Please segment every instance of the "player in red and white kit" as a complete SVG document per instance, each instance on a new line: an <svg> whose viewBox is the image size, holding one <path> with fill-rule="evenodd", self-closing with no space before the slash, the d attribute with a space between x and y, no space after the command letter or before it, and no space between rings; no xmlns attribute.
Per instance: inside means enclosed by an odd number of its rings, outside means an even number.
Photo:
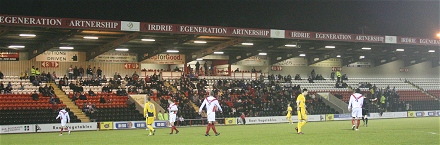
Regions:
<svg viewBox="0 0 440 145"><path fill-rule="evenodd" d="M359 88L355 90L355 93L350 96L349 104L348 106L348 110L351 111L352 109L352 129L353 131L356 127L356 132L359 128L360 123L360 119L362 118L362 107L364 100L364 98L361 93L360 95L360 90ZM357 121L356 125L355 123L355 118Z"/></svg>
<svg viewBox="0 0 440 145"><path fill-rule="evenodd" d="M68 131L69 136L71 132L66 126L66 123L70 123L70 119L69 114L65 109L65 107L63 107L61 111L60 109L58 116L57 115L56 119L60 119L61 121L61 127L60 136L62 136L63 131Z"/></svg>
<svg viewBox="0 0 440 145"><path fill-rule="evenodd" d="M219 110L222 112L222 110L221 106L220 106L218 101L215 97L211 96L209 96L205 98L202 104L199 109L199 114L203 113L202 112L203 107L206 107L206 111L208 120L208 125L206 129L206 133L205 136L210 136L209 133L211 127L217 137L219 135L221 134L216 131L214 123L215 123L215 112Z"/></svg>
<svg viewBox="0 0 440 145"><path fill-rule="evenodd" d="M174 124L176 120L177 114L178 109L177 104L170 100L168 101L170 104L168 108L169 114L169 121L171 125L171 133L169 134L173 134L173 131L176 130L176 134L180 133L179 132L175 126L175 124Z"/></svg>

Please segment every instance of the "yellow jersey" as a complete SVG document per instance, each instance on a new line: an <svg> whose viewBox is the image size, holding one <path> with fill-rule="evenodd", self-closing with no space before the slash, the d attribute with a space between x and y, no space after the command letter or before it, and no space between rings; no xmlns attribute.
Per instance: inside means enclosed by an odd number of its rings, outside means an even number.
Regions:
<svg viewBox="0 0 440 145"><path fill-rule="evenodd" d="M299 102L299 107L304 109L305 107L305 98L303 94L301 94L297 97L296 102Z"/></svg>
<svg viewBox="0 0 440 145"><path fill-rule="evenodd" d="M288 107L287 110L287 115L291 115L292 107Z"/></svg>
<svg viewBox="0 0 440 145"><path fill-rule="evenodd" d="M155 117L156 115L155 105L153 103L149 102L147 102L146 104L145 102L144 112L144 116L147 117Z"/></svg>

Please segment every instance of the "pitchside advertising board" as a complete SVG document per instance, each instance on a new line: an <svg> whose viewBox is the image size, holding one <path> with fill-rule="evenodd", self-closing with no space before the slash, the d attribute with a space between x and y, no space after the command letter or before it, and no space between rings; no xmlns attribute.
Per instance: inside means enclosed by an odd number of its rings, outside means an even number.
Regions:
<svg viewBox="0 0 440 145"><path fill-rule="evenodd" d="M36 57L36 61L49 61L66 62L78 62L78 52L76 51L46 51Z"/></svg>
<svg viewBox="0 0 440 145"><path fill-rule="evenodd" d="M0 126L0 134L19 133L32 133L36 131L35 128L36 130L35 124L25 124L23 125L4 125Z"/></svg>
<svg viewBox="0 0 440 145"><path fill-rule="evenodd" d="M247 117L245 118L246 122L246 124L260 124L279 123L285 123L289 122L286 118L286 116L269 116L267 117ZM325 115L308 115L308 121L313 121L311 122L320 121L325 121ZM225 121L225 125L231 125L235 123L238 124L243 124L242 119L238 117L239 118L233 118L236 120L234 120L231 118L227 118ZM292 116L291 118L293 122L298 122L298 117L296 116Z"/></svg>
<svg viewBox="0 0 440 145"><path fill-rule="evenodd" d="M440 110L436 110L434 111L408 111L408 117L427 117L436 116L440 116Z"/></svg>
<svg viewBox="0 0 440 145"><path fill-rule="evenodd" d="M145 121L123 121L121 122L113 122L113 129L132 129L141 128L145 129L146 127L147 126ZM166 122L168 121L156 121L152 124L153 128L163 128L168 126L170 124Z"/></svg>
<svg viewBox="0 0 440 145"><path fill-rule="evenodd" d="M81 131L96 130L98 129L97 124L96 122L92 122L88 123L70 123L66 124L69 130L74 131ZM58 122L57 124L37 124L36 127L36 132L54 132L59 131L61 130L61 126Z"/></svg>

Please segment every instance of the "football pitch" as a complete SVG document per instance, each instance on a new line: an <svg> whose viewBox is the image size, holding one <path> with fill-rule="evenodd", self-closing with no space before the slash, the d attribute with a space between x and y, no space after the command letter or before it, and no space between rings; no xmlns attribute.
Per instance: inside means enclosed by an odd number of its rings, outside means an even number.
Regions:
<svg viewBox="0 0 440 145"><path fill-rule="evenodd" d="M298 145L315 144L319 145L338 144L357 145L355 144L378 145L401 145L405 144L412 145L425 145L429 144L440 145L440 132L439 123L440 117L427 117L425 118L383 119L381 120L369 120L369 127L362 126L362 121L359 131L351 130L351 121L311 122L307 123L303 128L304 135L297 135L294 129L297 124L271 124L249 125L223 126L216 126L217 131L222 134L216 137L211 130L209 137L204 136L206 127L178 127L180 134L169 134L170 128L157 129L155 136L148 136L148 131L141 129L125 130L91 131L73 132L69 136L66 131L63 136L58 136L59 132L45 133L19 134L10 134L0 135L0 145L24 144L22 145L39 144L45 145L54 144L72 145L85 144L93 145L98 144L125 144L129 145L152 144L229 144L266 144L275 145L294 144Z"/></svg>

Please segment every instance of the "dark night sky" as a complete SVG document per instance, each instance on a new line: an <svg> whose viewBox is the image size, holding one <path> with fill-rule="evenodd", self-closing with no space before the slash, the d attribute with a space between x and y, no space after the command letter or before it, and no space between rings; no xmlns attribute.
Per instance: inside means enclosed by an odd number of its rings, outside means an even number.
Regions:
<svg viewBox="0 0 440 145"><path fill-rule="evenodd" d="M67 18L83 18L117 20L182 24L192 24L218 26L226 26L250 28L268 28L292 30L351 33L361 33L360 27L367 26L366 34L407 36L430 38L435 38L436 33L440 33L440 0L417 0L411 1L389 0L379 1L373 0L357 1L349 0L341 1L307 0L303 1L283 0L225 0L221 1L207 0L0 0L0 14L44 16Z"/></svg>

